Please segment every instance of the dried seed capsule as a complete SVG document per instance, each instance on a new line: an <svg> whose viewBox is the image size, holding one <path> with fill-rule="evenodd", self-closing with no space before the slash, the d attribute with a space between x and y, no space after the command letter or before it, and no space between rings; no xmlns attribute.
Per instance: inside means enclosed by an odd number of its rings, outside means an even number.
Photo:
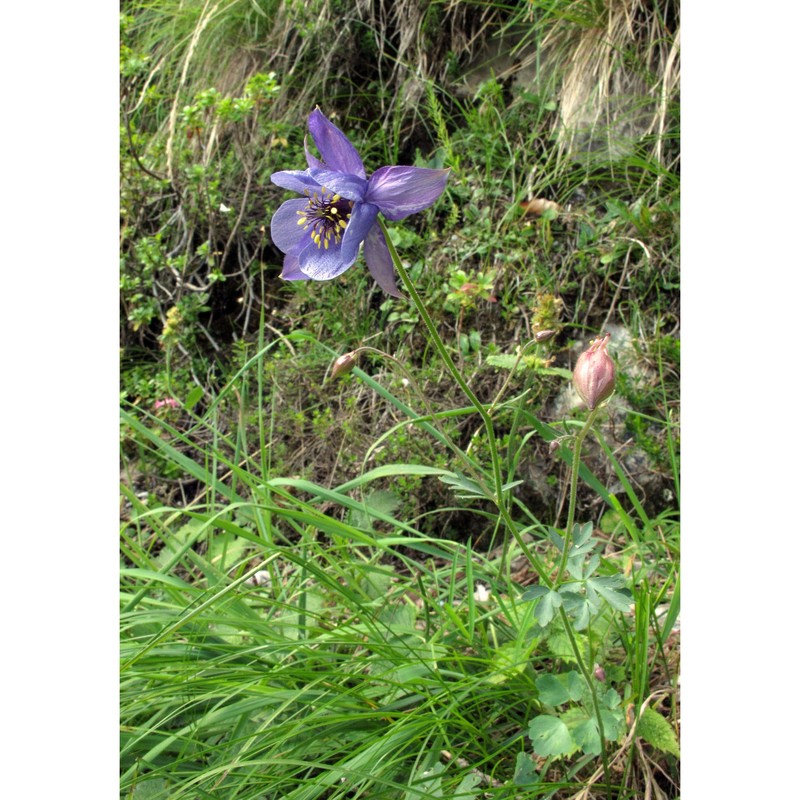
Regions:
<svg viewBox="0 0 800 800"><path fill-rule="evenodd" d="M356 364L357 358L355 351L351 351L337 358L334 362L332 370L332 377L335 378L339 377L351 371Z"/></svg>

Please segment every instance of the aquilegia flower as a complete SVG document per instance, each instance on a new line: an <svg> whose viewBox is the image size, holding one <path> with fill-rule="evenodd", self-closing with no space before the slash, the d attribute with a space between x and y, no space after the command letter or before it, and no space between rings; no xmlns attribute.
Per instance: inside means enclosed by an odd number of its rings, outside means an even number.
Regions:
<svg viewBox="0 0 800 800"><path fill-rule="evenodd" d="M383 290L395 296L399 295L395 281L392 261L383 233L377 222L378 212L389 220L397 220L430 207L444 190L450 170L397 166L381 167L368 178L360 156L344 134L324 116L318 108L309 116L309 130L322 158L318 159L306 151L308 169L275 172L270 179L278 186L304 194L305 198L285 201L271 219L271 233L274 243L285 255L281 277L288 280L329 280L343 273L356 261L362 241L367 268Z"/></svg>

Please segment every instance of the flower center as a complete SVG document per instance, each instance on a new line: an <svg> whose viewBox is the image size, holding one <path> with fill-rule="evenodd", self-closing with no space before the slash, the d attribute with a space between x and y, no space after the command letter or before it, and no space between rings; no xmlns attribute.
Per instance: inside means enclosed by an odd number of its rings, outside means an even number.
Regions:
<svg viewBox="0 0 800 800"><path fill-rule="evenodd" d="M331 239L337 245L341 242L341 238L350 218L353 202L342 198L337 194L331 193L322 186L319 194L315 191L312 196L307 189L308 203L306 208L296 213L300 216L297 223L305 230L311 230L310 236L319 248L329 249Z"/></svg>

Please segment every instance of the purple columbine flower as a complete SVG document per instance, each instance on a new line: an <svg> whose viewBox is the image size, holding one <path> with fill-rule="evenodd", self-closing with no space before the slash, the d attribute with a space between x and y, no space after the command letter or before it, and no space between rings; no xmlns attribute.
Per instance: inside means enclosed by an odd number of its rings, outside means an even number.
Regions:
<svg viewBox="0 0 800 800"><path fill-rule="evenodd" d="M368 178L359 154L343 133L325 117L318 108L309 115L309 130L322 158L318 159L305 150L309 169L280 171L272 174L271 179L277 186L304 194L306 198L289 200L283 203L272 218L271 233L274 243L285 255L281 277L288 280L329 280L343 273L355 262L362 242L368 269L382 289L391 295L398 296L392 260L382 231L376 221L379 212L388 220L397 220L430 207L444 190L450 170L395 166L381 167Z"/></svg>

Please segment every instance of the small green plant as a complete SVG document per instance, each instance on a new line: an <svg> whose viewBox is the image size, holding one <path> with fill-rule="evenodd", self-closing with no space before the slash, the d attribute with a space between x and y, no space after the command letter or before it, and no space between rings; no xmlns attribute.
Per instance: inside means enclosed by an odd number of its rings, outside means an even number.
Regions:
<svg viewBox="0 0 800 800"><path fill-rule="evenodd" d="M612 687L599 694L600 712L596 714L592 702L592 694L584 676L573 670L556 675L548 674L540 676L536 681L540 702L550 709L550 713L538 715L532 719L527 731L537 755L541 757L569 757L578 751L591 756L601 755L605 742L620 742L626 730L622 701L619 695Z"/></svg>
<svg viewBox="0 0 800 800"><path fill-rule="evenodd" d="M494 271L480 272L469 276L463 269L457 269L452 272L448 280L448 290L443 307L450 312L459 314L471 310L478 301L491 302L496 302L497 299L494 294L494 285L496 278Z"/></svg>

